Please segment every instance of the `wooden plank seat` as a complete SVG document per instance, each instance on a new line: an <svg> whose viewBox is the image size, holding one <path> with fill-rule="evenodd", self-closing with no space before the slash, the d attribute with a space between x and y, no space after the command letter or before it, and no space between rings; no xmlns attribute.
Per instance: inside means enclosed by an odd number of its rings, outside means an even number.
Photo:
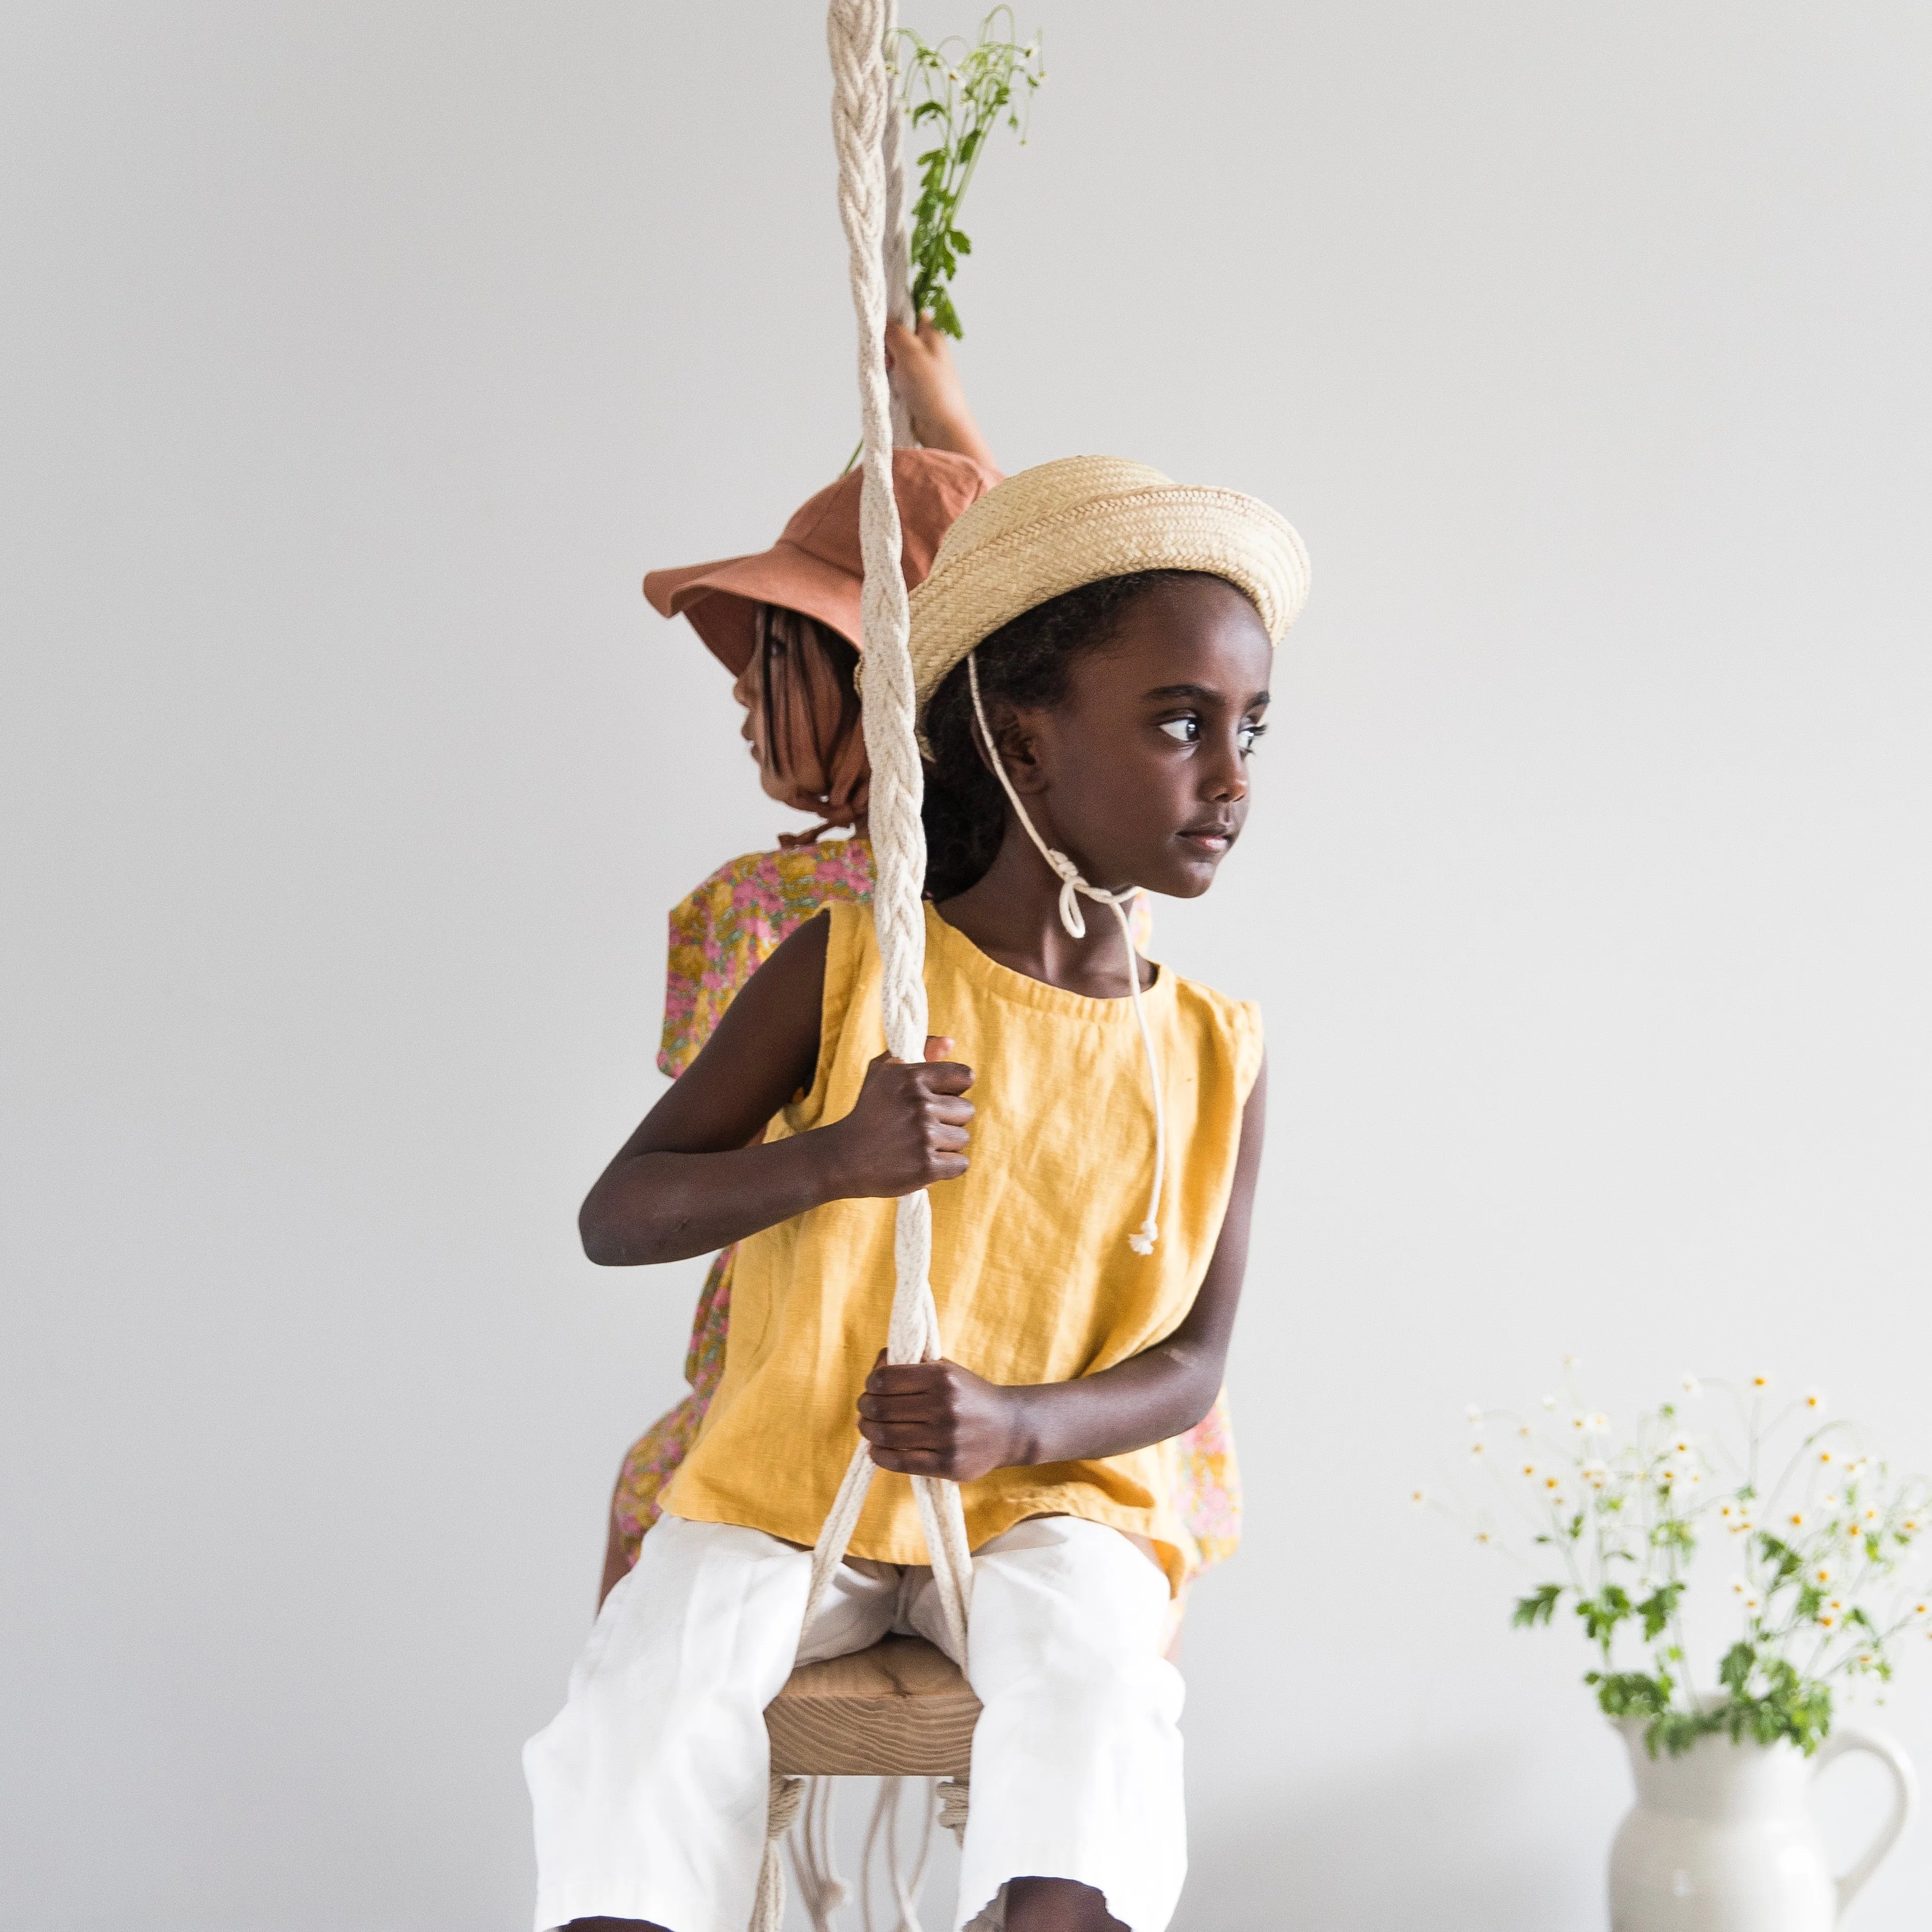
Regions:
<svg viewBox="0 0 1932 1932"><path fill-rule="evenodd" d="M773 1773L786 1776L834 1775L968 1777L971 1736L981 1707L958 1668L937 1648L916 1636L891 1635L863 1652L798 1667L765 1711Z"/></svg>

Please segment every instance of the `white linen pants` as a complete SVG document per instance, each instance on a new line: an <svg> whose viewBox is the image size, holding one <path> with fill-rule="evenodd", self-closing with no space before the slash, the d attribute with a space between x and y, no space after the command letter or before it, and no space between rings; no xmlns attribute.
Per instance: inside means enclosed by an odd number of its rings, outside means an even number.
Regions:
<svg viewBox="0 0 1932 1932"><path fill-rule="evenodd" d="M794 1666L860 1650L895 1628L945 1645L930 1569L848 1562L801 1642L811 1554L758 1531L663 1516L644 1538L638 1564L612 1590L571 1677L566 1708L524 1752L534 1809L538 1872L537 1932L596 1916L649 1922L674 1932L747 1932L765 1838L770 1760L763 1713ZM1071 1879L1101 1891L1110 1913L1136 1932L1164 1932L1177 1901L1186 1865L1178 1672L1159 1654L1168 1593L1161 1573L1122 1534L1082 1520L1052 1516L1022 1523L976 1553L968 1676L983 1709L974 1733L957 1927L1000 1925L1006 1881L1028 1876Z"/></svg>

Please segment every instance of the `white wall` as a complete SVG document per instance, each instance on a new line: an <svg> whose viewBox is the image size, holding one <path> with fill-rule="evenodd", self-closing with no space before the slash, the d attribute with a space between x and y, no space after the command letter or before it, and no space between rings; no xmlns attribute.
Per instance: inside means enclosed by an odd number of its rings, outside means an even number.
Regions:
<svg viewBox="0 0 1932 1932"><path fill-rule="evenodd" d="M530 1875L517 1747L553 1711L590 1608L606 1487L620 1449L674 1392L696 1270L599 1274L574 1251L577 1196L650 1097L664 908L716 861L772 838L720 674L637 596L642 569L760 544L850 447L852 360L814 7L178 3L15 8L0 59L8 632L6 1010L5 1926L174 1932L465 1932L524 1924ZM1576 1682L1577 1646L1503 1629L1510 1581L1403 1499L1461 1444L1462 1403L1533 1397L1569 1348L1624 1411L1691 1364L1815 1376L1909 1461L1927 1464L1932 669L1927 648L1931 27L1904 4L1106 6L1032 0L1051 57L1030 150L995 153L973 192L964 366L1007 465L1100 448L1258 491L1298 521L1316 559L1314 601L1285 654L1255 829L1214 898L1161 916L1163 952L1268 1006L1276 1119L1234 1388L1250 1492L1247 1550L1198 1592L1188 1639L1196 1871L1180 1928L1586 1931L1625 1774ZM1904 1932L1932 1879L1922 1827L1854 1922ZM1932 1654L1884 1714L1932 1762ZM1876 1792L1845 1769L1834 1830Z"/></svg>

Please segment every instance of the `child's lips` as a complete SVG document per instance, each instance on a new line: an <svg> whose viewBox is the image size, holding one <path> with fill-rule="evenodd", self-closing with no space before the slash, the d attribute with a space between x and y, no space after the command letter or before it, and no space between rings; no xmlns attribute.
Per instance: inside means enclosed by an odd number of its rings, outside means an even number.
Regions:
<svg viewBox="0 0 1932 1932"><path fill-rule="evenodd" d="M1208 826L1183 829L1179 836L1183 841L1204 854L1218 855L1226 852L1232 842L1234 831L1231 826L1214 824Z"/></svg>

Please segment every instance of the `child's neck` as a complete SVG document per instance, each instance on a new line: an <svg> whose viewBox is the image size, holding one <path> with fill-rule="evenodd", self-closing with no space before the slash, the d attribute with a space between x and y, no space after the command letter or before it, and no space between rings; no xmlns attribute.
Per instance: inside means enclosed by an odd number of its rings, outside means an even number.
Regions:
<svg viewBox="0 0 1932 1932"><path fill-rule="evenodd" d="M1119 922L1110 907L1086 899L1080 902L1087 928L1084 938L1076 940L1066 932L1060 917L1060 881L1010 815L1001 847L987 874L976 884L936 908L942 918L988 956L1014 971L1062 989L1094 998L1128 997ZM1136 958L1143 990L1155 981L1154 967Z"/></svg>

